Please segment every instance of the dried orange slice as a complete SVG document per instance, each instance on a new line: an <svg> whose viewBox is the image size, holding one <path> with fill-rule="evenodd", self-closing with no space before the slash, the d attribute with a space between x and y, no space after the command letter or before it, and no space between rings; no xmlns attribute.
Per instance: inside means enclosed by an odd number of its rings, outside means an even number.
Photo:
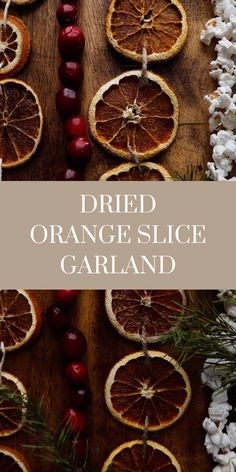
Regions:
<svg viewBox="0 0 236 472"><path fill-rule="evenodd" d="M183 368L172 358L163 352L155 351L148 351L149 357L147 358L143 352L134 353L123 358L112 368L107 379L105 387L105 397L107 406L112 415L118 420L129 426L143 430L146 424L148 431L156 431L169 426L176 422L184 413L190 401L191 395L191 386L187 375Z"/></svg>
<svg viewBox="0 0 236 472"><path fill-rule="evenodd" d="M182 49L187 38L188 28L186 12L181 4L178 0L112 0L109 9L106 28L108 40L117 51L127 57L140 62L142 61L143 46L147 48L147 57L148 61L161 61L169 59L176 55Z"/></svg>
<svg viewBox="0 0 236 472"><path fill-rule="evenodd" d="M32 337L37 335L41 327L42 320L41 309L34 297L25 290L0 290L0 341L3 342L6 350L11 351L15 350L26 344Z"/></svg>
<svg viewBox="0 0 236 472"><path fill-rule="evenodd" d="M100 177L99 181L166 181L171 180L171 177L167 170L162 166L151 162L146 162L138 165L136 164L128 163L122 164L106 172Z"/></svg>
<svg viewBox="0 0 236 472"><path fill-rule="evenodd" d="M181 472L180 466L173 454L165 447L153 441L149 441L148 440L144 450L144 443L140 440L136 440L127 442L116 448L110 455L104 464L101 472L125 472L123 471L135 472L139 471L146 472Z"/></svg>
<svg viewBox="0 0 236 472"><path fill-rule="evenodd" d="M147 342L152 343L158 342L161 336L169 331L175 322L173 315L184 311L182 306L186 304L186 298L185 293L181 290L107 290L105 296L105 307L110 321L117 331L123 336L131 340L141 342L144 334Z"/></svg>
<svg viewBox="0 0 236 472"><path fill-rule="evenodd" d="M21 81L14 79L5 79L0 82L0 157L2 160L2 168L8 168L15 167L20 165L27 161L35 152L41 139L43 122L43 117L41 107L37 96L31 87Z"/></svg>
<svg viewBox="0 0 236 472"><path fill-rule="evenodd" d="M30 39L29 34L25 25L22 21L15 17L8 14L6 27L4 27L3 20L3 15L1 12L0 17L0 78L4 78L12 76L21 70L24 66L28 58L30 50Z"/></svg>
<svg viewBox="0 0 236 472"><path fill-rule="evenodd" d="M12 0L12 4L13 3L17 5L24 5L33 3L38 0ZM4 3L5 3L8 1L6 0L0 0Z"/></svg>
<svg viewBox="0 0 236 472"><path fill-rule="evenodd" d="M19 431L22 427L26 410L14 405L11 401L4 401L0 393L0 437L4 437L9 436ZM6 386L11 389L12 393L16 392L22 396L22 404L26 399L27 394L25 388L18 378L7 372L2 372L1 376L2 378L2 385Z"/></svg>
<svg viewBox="0 0 236 472"><path fill-rule="evenodd" d="M16 472L30 472L30 467L23 455L17 451L10 448L4 446L0 446L0 458L1 470L7 472L7 471Z"/></svg>
<svg viewBox="0 0 236 472"><path fill-rule="evenodd" d="M89 119L90 129L93 136L108 152L127 160L132 160L132 153L135 153L136 158L140 161L147 160L165 149L173 142L177 131L179 110L177 98L173 92L161 77L151 72L147 72L147 82L141 81L141 71L133 71L122 74L101 87L91 102L89 113Z"/></svg>

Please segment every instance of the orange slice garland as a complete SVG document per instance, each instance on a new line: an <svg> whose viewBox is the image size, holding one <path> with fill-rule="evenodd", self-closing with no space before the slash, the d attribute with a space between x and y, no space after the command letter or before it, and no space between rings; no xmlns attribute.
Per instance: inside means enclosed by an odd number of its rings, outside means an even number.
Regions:
<svg viewBox="0 0 236 472"><path fill-rule="evenodd" d="M154 343L158 342L161 336L169 331L175 322L174 315L183 312L183 307L186 303L186 298L185 293L181 290L114 290L107 290L105 296L105 307L110 321L117 331L123 336L131 340L141 342L144 332L146 341L150 343Z"/></svg>
<svg viewBox="0 0 236 472"><path fill-rule="evenodd" d="M135 472L139 471L146 472L181 472L180 466L173 454L168 449L153 441L147 441L147 446L144 454L144 443L140 440L127 442L116 448L110 455L103 465L101 472L125 472L123 471Z"/></svg>
<svg viewBox="0 0 236 472"><path fill-rule="evenodd" d="M171 177L167 170L162 166L151 162L147 162L145 163L136 164L128 163L122 164L106 172L100 177L99 181L166 181L171 180Z"/></svg>
<svg viewBox="0 0 236 472"><path fill-rule="evenodd" d="M176 422L184 413L190 401L191 395L191 388L188 376L182 367L172 358L163 352L155 351L148 351L150 362L147 362L147 358L143 352L138 352L127 356L121 359L111 370L108 376L105 387L105 398L107 406L111 414L118 420L128 426L139 429L144 430L148 418L148 431L156 431L169 426Z"/></svg>
<svg viewBox="0 0 236 472"><path fill-rule="evenodd" d="M141 83L141 71L127 72L115 78L100 88L93 99L90 106L89 113L89 123L91 132L94 138L109 152L121 158L131 161L133 152L139 161L148 160L167 148L173 141L176 135L178 123L179 110L177 98L174 93L161 77L151 72L147 72L147 81Z"/></svg>
<svg viewBox="0 0 236 472"><path fill-rule="evenodd" d="M4 78L12 76L21 70L24 66L28 58L30 50L30 39L29 34L24 23L20 20L14 16L8 15L6 27L4 27L3 20L3 15L1 12L0 15L0 78Z"/></svg>
<svg viewBox="0 0 236 472"><path fill-rule="evenodd" d="M24 345L34 336L38 335L42 322L42 318L41 309L37 302L31 294L24 290L0 290L0 341L4 343L6 351L12 351L17 349Z"/></svg>
<svg viewBox="0 0 236 472"><path fill-rule="evenodd" d="M4 446L0 446L0 458L1 470L7 472L7 471L16 472L30 472L30 467L23 455L17 451L10 448Z"/></svg>
<svg viewBox="0 0 236 472"><path fill-rule="evenodd" d="M31 87L21 81L14 79L6 79L0 82L0 157L2 160L2 168L8 168L15 167L20 165L27 161L35 152L39 144L42 135L43 117L41 107L37 96Z"/></svg>
<svg viewBox="0 0 236 472"><path fill-rule="evenodd" d="M162 61L170 59L178 53L183 47L187 37L188 29L186 12L181 4L178 0L112 0L109 9L106 25L107 36L110 43L119 53L133 60L142 62L143 52L143 47L147 48L147 61Z"/></svg>

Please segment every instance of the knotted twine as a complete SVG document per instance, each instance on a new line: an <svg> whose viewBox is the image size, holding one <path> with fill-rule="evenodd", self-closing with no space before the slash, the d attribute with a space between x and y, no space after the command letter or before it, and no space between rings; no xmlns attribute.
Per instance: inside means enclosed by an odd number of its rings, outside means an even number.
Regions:
<svg viewBox="0 0 236 472"><path fill-rule="evenodd" d="M147 50L146 46L144 46L142 52L142 68L140 77L139 82L140 86L147 85L148 83L147 73L148 69L148 57ZM133 150L130 144L129 138L128 136L127 143L127 149L129 153L131 160L135 163L140 167L140 162L137 154L136 151Z"/></svg>
<svg viewBox="0 0 236 472"><path fill-rule="evenodd" d="M148 346L146 332L145 326L146 325L142 324L141 336L142 350L144 354L146 363L146 368L149 373L151 372L151 358L148 351ZM142 434L143 448L143 458L145 462L147 455L148 430L150 422L149 416L147 414L146 416L144 425L143 436Z"/></svg>
<svg viewBox="0 0 236 472"><path fill-rule="evenodd" d="M2 382L2 377L3 367L5 362L6 356L6 350L4 344L4 342L1 342L0 346L1 354L2 352L2 357L0 363L0 385Z"/></svg>

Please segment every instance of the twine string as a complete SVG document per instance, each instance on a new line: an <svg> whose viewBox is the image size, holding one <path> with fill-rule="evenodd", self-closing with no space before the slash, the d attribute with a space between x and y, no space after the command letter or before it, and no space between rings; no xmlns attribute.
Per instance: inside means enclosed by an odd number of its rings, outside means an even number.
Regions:
<svg viewBox="0 0 236 472"><path fill-rule="evenodd" d="M144 45L142 52L142 70L140 79L141 85L146 85L148 82L147 74L148 68L148 55L146 46Z"/></svg>
<svg viewBox="0 0 236 472"><path fill-rule="evenodd" d="M148 439L148 433L149 421L149 417L150 416L146 415L143 434L142 436L143 446L143 459L145 463L147 456L147 451L148 443L147 445Z"/></svg>
<svg viewBox="0 0 236 472"><path fill-rule="evenodd" d="M151 369L151 358L148 351L148 346L146 333L146 329L144 323L142 325L141 333L141 337L142 349L145 356L146 366L147 371L148 375L150 375ZM147 452L148 431L150 420L148 415L146 415L144 426L143 435L142 434L143 448L143 457L144 461L146 460Z"/></svg>
<svg viewBox="0 0 236 472"><path fill-rule="evenodd" d="M0 363L0 383L2 383L2 375L3 367L5 362L6 356L6 351L5 347L4 342L1 342L0 346L1 354L2 352L2 357Z"/></svg>

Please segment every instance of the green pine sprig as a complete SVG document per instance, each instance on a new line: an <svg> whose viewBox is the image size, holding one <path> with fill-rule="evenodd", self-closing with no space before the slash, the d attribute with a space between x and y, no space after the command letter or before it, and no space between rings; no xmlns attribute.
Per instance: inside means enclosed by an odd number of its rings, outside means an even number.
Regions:
<svg viewBox="0 0 236 472"><path fill-rule="evenodd" d="M62 423L53 431L49 426L45 418L43 407L43 397L37 405L28 395L23 395L16 389L14 389L2 383L0 386L0 393L1 403L5 403L10 404L15 407L19 412L20 409L23 413L22 420L23 425L22 429L29 435L31 441L27 444L22 444L23 447L30 449L33 454L43 460L58 465L58 470L65 472L71 472L75 470L77 465L76 453L73 441L71 441L71 431L68 424ZM76 441L77 437L73 440Z"/></svg>
<svg viewBox="0 0 236 472"><path fill-rule="evenodd" d="M204 302L195 304L191 303L188 307L182 307L182 313L174 315L174 325L170 332L162 336L161 342L171 344L175 346L179 353L179 361L182 363L195 357L203 359L211 358L216 360L214 364L216 373L221 377L223 386L229 388L236 386L236 355L227 348L230 346L236 348L236 329L229 324L224 318L220 316L216 303ZM228 303L236 304L236 300L227 297L224 301Z"/></svg>

